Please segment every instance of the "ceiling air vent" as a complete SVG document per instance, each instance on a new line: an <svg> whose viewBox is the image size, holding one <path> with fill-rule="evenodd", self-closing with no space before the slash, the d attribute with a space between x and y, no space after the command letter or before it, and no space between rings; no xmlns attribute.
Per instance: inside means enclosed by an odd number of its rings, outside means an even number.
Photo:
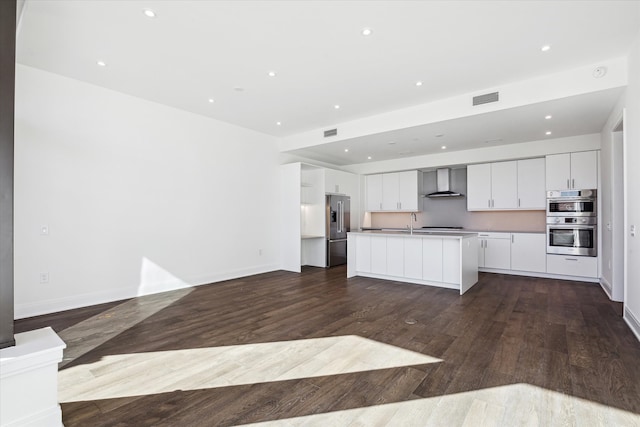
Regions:
<svg viewBox="0 0 640 427"><path fill-rule="evenodd" d="M337 127L336 129L332 129L324 131L324 136L325 138L328 137L336 136L337 134Z"/></svg>
<svg viewBox="0 0 640 427"><path fill-rule="evenodd" d="M473 97L473 106L499 101L499 92L493 92L495 93L491 93L477 96Z"/></svg>

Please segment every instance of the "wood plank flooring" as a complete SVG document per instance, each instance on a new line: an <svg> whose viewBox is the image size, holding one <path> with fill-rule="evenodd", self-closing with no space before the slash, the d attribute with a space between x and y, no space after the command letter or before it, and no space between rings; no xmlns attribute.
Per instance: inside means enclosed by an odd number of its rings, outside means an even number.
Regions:
<svg viewBox="0 0 640 427"><path fill-rule="evenodd" d="M241 425L419 425L601 425L640 426L640 344L621 319L622 305L610 302L596 284L481 273L480 282L462 297L452 290L358 277L347 280L345 266L329 269L305 268L302 274L274 272L215 284L16 321L16 333L51 325L69 344L59 374L64 426L218 426Z"/></svg>

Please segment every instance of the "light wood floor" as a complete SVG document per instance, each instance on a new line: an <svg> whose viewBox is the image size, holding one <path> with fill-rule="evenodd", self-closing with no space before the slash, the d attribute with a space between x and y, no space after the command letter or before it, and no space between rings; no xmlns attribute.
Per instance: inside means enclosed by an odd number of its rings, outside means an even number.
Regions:
<svg viewBox="0 0 640 427"><path fill-rule="evenodd" d="M346 279L345 267L326 269L307 268L300 274L277 272L17 321L16 332L51 325L69 345L59 372L59 393L65 426L224 426L228 425L323 426L502 426L531 425L640 426L640 344L621 319L621 304L609 302L600 288L594 284L481 273L480 283L462 297L452 290L363 278Z"/></svg>

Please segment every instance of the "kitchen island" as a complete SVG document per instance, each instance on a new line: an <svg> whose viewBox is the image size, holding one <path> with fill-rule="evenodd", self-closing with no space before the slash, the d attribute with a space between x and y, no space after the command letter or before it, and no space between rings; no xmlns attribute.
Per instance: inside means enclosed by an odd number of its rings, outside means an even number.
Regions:
<svg viewBox="0 0 640 427"><path fill-rule="evenodd" d="M347 257L347 277L360 276L442 287L459 290L461 295L478 282L478 233L434 231L429 232L413 231L374 231L348 232Z"/></svg>

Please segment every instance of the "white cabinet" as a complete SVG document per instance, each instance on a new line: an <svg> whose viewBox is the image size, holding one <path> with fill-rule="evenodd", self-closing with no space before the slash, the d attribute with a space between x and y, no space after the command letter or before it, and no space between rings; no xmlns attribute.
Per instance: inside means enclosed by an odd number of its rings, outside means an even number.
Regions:
<svg viewBox="0 0 640 427"><path fill-rule="evenodd" d="M443 239L433 238L422 239L422 278L427 281L442 282L443 280L443 260L442 245Z"/></svg>
<svg viewBox="0 0 640 427"><path fill-rule="evenodd" d="M387 238L385 237L371 237L371 272L378 274L387 274L387 246L386 248Z"/></svg>
<svg viewBox="0 0 640 427"><path fill-rule="evenodd" d="M467 207L468 211L479 210L546 209L544 180L545 174L544 159L532 159L471 165L467 166Z"/></svg>
<svg viewBox="0 0 640 427"><path fill-rule="evenodd" d="M491 164L487 163L488 164L467 165L467 208L470 212L472 210L491 209Z"/></svg>
<svg viewBox="0 0 640 427"><path fill-rule="evenodd" d="M543 233L511 233L511 270L533 272L546 272L546 235Z"/></svg>
<svg viewBox="0 0 640 427"><path fill-rule="evenodd" d="M353 197L358 191L358 176L351 173L327 168L325 171L325 192L328 193L344 194Z"/></svg>
<svg viewBox="0 0 640 427"><path fill-rule="evenodd" d="M598 180L598 160L597 151L587 151L583 152L567 153L546 156L546 190L579 189L593 189L597 188Z"/></svg>
<svg viewBox="0 0 640 427"><path fill-rule="evenodd" d="M442 244L442 281L446 283L460 283L461 279L460 277L461 271L461 251L460 242L450 239L443 239Z"/></svg>
<svg viewBox="0 0 640 427"><path fill-rule="evenodd" d="M347 248L348 254L347 277L363 276L456 289L462 294L478 282L477 247L477 237L473 235L450 237L427 235L374 234L353 232L348 234L349 244Z"/></svg>
<svg viewBox="0 0 640 427"><path fill-rule="evenodd" d="M517 160L517 167L518 197L518 208L522 209L541 210L546 210L545 173L545 158L535 158L537 159Z"/></svg>
<svg viewBox="0 0 640 427"><path fill-rule="evenodd" d="M598 272L597 257L572 256L560 255L549 255L547 257L547 273L576 276L580 277L597 278L598 276Z"/></svg>
<svg viewBox="0 0 640 427"><path fill-rule="evenodd" d="M371 236L356 235L355 244L356 242L355 260L356 258L356 270L364 272L371 272Z"/></svg>
<svg viewBox="0 0 640 427"><path fill-rule="evenodd" d="M479 267L501 269L511 269L511 233L478 233L479 243L479 250L478 261Z"/></svg>
<svg viewBox="0 0 640 427"><path fill-rule="evenodd" d="M404 172L370 175L366 177L366 192L367 198L366 203L367 211L403 211L412 212L421 210L419 199L419 193L422 179L420 171L408 171Z"/></svg>
<svg viewBox="0 0 640 427"><path fill-rule="evenodd" d="M399 190L400 182L398 173L391 173L387 174L382 174L382 209L386 211L399 210Z"/></svg>
<svg viewBox="0 0 640 427"><path fill-rule="evenodd" d="M404 276L404 237L387 237L386 249L387 253L386 259L387 263L387 269L386 274L392 276L396 276L400 277Z"/></svg>
<svg viewBox="0 0 640 427"><path fill-rule="evenodd" d="M366 211L378 211L382 210L382 204L383 186L382 175L370 175L366 177Z"/></svg>
<svg viewBox="0 0 640 427"><path fill-rule="evenodd" d="M422 279L423 275L423 239L411 238L404 238L404 276L411 279Z"/></svg>

